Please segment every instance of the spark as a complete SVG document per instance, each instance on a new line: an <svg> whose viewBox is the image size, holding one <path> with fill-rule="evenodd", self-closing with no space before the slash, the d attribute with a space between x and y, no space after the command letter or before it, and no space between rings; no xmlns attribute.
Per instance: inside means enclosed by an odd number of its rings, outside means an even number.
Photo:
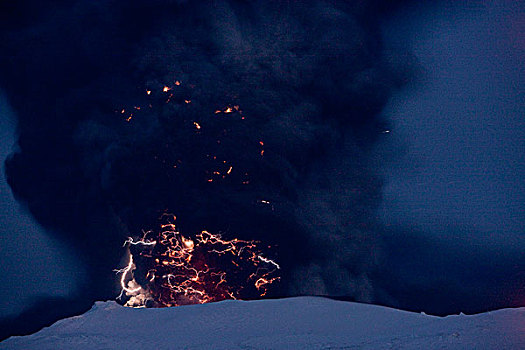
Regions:
<svg viewBox="0 0 525 350"><path fill-rule="evenodd" d="M167 86L164 86L163 91L164 92L169 92L167 91L171 90L171 88Z"/></svg>
<svg viewBox="0 0 525 350"><path fill-rule="evenodd" d="M260 255L258 257L261 261L272 264L273 265L278 269L280 269L280 265L278 264L274 261L270 259L268 259Z"/></svg>
<svg viewBox="0 0 525 350"><path fill-rule="evenodd" d="M219 110L221 109L215 110L214 114L215 113L216 114L223 113L227 114L232 113L234 109L232 109L232 108L228 106L223 109L225 110ZM239 111L239 106L234 106L235 110Z"/></svg>
<svg viewBox="0 0 525 350"><path fill-rule="evenodd" d="M129 274L135 269L135 265L133 259L133 255L129 252L129 260L127 266L121 269L114 270L117 274L121 274L120 282L121 288L121 292L117 299L121 299L124 293L129 295L133 295L141 291L142 287L139 285L132 279L126 283ZM123 246L130 245L135 245L154 246L156 243L156 241L149 241L142 239L143 240L134 241L132 237L128 237L128 239L124 242ZM137 287L132 288L128 287L131 285L137 285Z"/></svg>
<svg viewBox="0 0 525 350"><path fill-rule="evenodd" d="M279 277L275 277L270 279L268 279L261 277L255 283L255 287L259 290L263 289L261 296L265 296L268 290L267 290L266 286L280 279Z"/></svg>
<svg viewBox="0 0 525 350"><path fill-rule="evenodd" d="M134 241L132 237L128 237L128 239L124 242L123 246L126 246L127 244L136 245L153 246L158 242L154 241L151 241L143 239L142 240ZM147 234L146 232L145 234Z"/></svg>
<svg viewBox="0 0 525 350"><path fill-rule="evenodd" d="M200 124L196 122L193 122L193 123L196 128L196 129L200 130L201 128Z"/></svg>
<svg viewBox="0 0 525 350"><path fill-rule="evenodd" d="M186 239L183 237L182 236L182 240L184 244L187 249L193 249L194 247L194 242L190 239Z"/></svg>
<svg viewBox="0 0 525 350"><path fill-rule="evenodd" d="M120 293L119 298L121 298L124 292L132 294L139 292L141 289L141 287L131 288L128 287L128 284L126 284L126 280L127 276L130 271L134 270L135 266L133 260L133 255L130 254L128 265L122 269L114 270L117 274L122 274L120 279L120 283L122 290L121 295Z"/></svg>

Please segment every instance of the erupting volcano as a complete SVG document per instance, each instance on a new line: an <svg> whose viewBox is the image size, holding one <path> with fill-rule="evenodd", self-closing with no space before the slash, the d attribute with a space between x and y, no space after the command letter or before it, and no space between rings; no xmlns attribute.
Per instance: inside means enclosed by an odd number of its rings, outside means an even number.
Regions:
<svg viewBox="0 0 525 350"><path fill-rule="evenodd" d="M448 5L439 10L436 3L409 5L406 0L214 1L155 0L103 1L74 0L50 1L20 0L0 2L0 112L12 108L5 125L13 125L14 145L4 139L5 211L14 217L10 227L0 218L4 284L3 305L16 301L24 314L0 323L0 338L34 331L57 320L87 311L95 301L114 299L130 307L164 307L212 302L227 299L252 299L318 295L445 315L456 312L477 312L523 303L525 256L518 196L520 173L521 157L509 158L523 138L517 133L509 144L503 143L519 119L508 119L510 111L520 112L517 74L502 75L505 62L513 62L521 54L505 57L517 43L509 41L507 50L493 34L504 29L504 38L515 38L515 22L493 27L482 45L494 39L494 49L475 61L471 51L478 28L462 38L459 29L438 18L455 14ZM52 265L35 233L38 229L65 258ZM440 13L422 20L415 12L429 8ZM33 229L22 225L24 210L35 220ZM446 70L460 61L470 73ZM503 110L500 118L485 117L476 106L486 106L487 116ZM419 26L431 22L438 34ZM470 221L468 213L480 213ZM484 206L491 201L503 206ZM23 210L15 209L15 199Z"/></svg>
<svg viewBox="0 0 525 350"><path fill-rule="evenodd" d="M272 283L280 279L275 272L281 268L276 262L262 255L257 242L237 239L225 240L219 235L203 231L192 238L185 237L178 232L175 225L176 216L166 214L162 216L159 231L147 231L140 240L128 239L124 245L129 247L129 261L126 267L116 271L120 276L122 291L118 298L124 305L132 307L166 307L210 302L231 299L247 298L265 295Z"/></svg>
<svg viewBox="0 0 525 350"><path fill-rule="evenodd" d="M145 232L140 239L128 238L124 245L129 248L129 259L126 267L116 270L120 277L121 293L117 299L128 307L166 307L217 301L228 299L251 299L265 296L271 284L281 278L274 275L281 266L264 256L258 241L238 238L227 240L216 234L204 231L189 238L180 234L175 225L176 216L162 213L159 230ZM118 120L123 117L124 123L133 126L142 122L155 113L165 115L173 126L173 132L179 134L185 143L197 144L197 150L185 155L179 151L185 147L178 138L171 140L167 136L155 151L154 163L160 166L158 173L164 176L180 176L181 171L191 172L196 186L213 186L225 191L230 187L251 187L249 174L264 166L264 143L260 138L252 139L235 132L236 122L247 123L238 104L200 114L191 113L190 98L195 85L189 83L187 87L176 79L171 86L147 87L145 104L138 104L114 110ZM253 160L249 162L234 156L239 150L234 147L228 147L229 151L224 150L224 144L240 142L244 141L243 153ZM268 200L258 199L254 203L273 211L274 207ZM181 223L189 216L184 211L181 216ZM170 152L158 152L164 149L177 149ZM222 114L231 114L230 118L222 118ZM206 142L206 137L211 138L213 142ZM240 170L233 171L233 164ZM236 162L229 161L231 156Z"/></svg>

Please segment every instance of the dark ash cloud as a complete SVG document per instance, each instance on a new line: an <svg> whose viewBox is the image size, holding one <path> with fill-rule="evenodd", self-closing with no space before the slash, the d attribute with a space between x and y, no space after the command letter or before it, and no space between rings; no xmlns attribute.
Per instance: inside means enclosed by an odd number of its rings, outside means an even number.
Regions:
<svg viewBox="0 0 525 350"><path fill-rule="evenodd" d="M335 256L330 251L333 245L346 247L348 230L365 242L367 229L360 228L379 198L381 183L373 169L367 168L367 150L381 133L384 122L378 116L392 89L402 82L402 72L382 50L372 7L367 3L351 4L316 1L307 4L280 2L221 2L208 3L140 2L97 4L83 1L47 8L43 15L3 35L7 56L2 60L3 80L19 118L19 148L6 163L9 182L16 196L26 204L37 219L78 250L79 256L90 266L93 294L110 296L114 289L111 269L118 264L122 239L152 225L164 210L177 214L182 232L194 232L204 229L263 241L279 247L278 256L285 269L285 282L280 293L348 293L346 285L364 271L347 272L346 282L316 289L296 273L316 261L323 265L330 256L333 274L315 276L311 279L331 277L353 264L353 252ZM336 187L351 185L344 198L360 207L331 210L320 208L342 198L325 198L315 193L320 187L327 193ZM223 173L231 166L231 175L213 180L213 170ZM328 226L319 223L313 216L332 217ZM232 114L214 112L229 107L240 106ZM352 161L341 165L334 157L342 161L352 153ZM321 231L329 238L318 245ZM130 110L135 112L130 122L125 122Z"/></svg>

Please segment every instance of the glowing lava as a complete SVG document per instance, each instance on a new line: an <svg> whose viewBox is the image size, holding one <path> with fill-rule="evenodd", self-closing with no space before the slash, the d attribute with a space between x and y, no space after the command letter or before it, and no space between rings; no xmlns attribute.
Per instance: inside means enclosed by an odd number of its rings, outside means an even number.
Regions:
<svg viewBox="0 0 525 350"><path fill-rule="evenodd" d="M127 306L138 307L152 306L157 307L175 306L266 295L271 285L280 279L275 273L281 268L275 261L263 256L257 246L258 242L237 239L225 240L219 235L203 231L192 238L185 237L177 231L174 223L175 217L171 215L163 215L160 230L146 232L140 240L129 239L124 243L130 250L129 262L126 267L116 271L120 276L121 293L118 298Z"/></svg>

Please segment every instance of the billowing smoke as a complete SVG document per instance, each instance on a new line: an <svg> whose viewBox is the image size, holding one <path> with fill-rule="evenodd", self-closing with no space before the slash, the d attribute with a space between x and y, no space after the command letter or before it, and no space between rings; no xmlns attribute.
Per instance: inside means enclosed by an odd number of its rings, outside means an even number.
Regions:
<svg viewBox="0 0 525 350"><path fill-rule="evenodd" d="M373 213L380 200L382 181L369 157L372 149L386 127L379 114L393 90L404 82L408 69L394 54L382 48L378 27L384 7L381 1L163 1L64 1L49 3L26 1L4 4L1 38L1 82L18 116L18 150L6 161L7 177L14 192L43 226L73 248L89 270L89 278L80 289L88 299L114 298L117 288L113 268L119 266L124 240L154 226L162 212L175 213L179 231L193 233L204 229L231 237L255 240L274 246L283 271L281 287L273 295L310 294L345 295L363 301L373 300L374 292L368 276L381 250Z"/></svg>

